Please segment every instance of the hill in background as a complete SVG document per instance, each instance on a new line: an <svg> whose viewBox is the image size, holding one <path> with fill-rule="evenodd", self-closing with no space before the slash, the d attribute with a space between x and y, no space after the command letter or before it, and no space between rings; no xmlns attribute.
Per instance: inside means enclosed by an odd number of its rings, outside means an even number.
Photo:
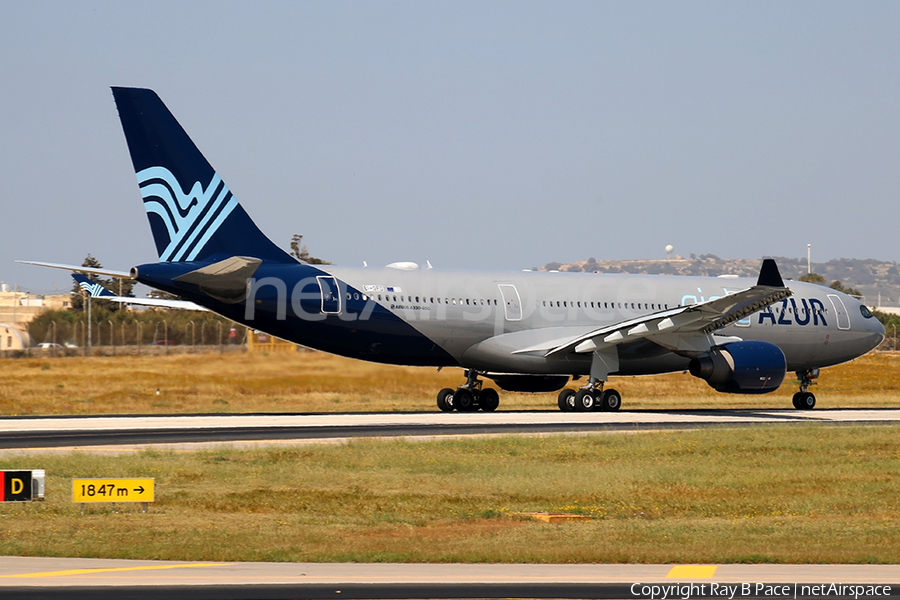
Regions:
<svg viewBox="0 0 900 600"><path fill-rule="evenodd" d="M578 272L657 274L716 277L722 275L732 275L755 278L759 271L761 259L735 259L721 258L711 253L687 258L677 256L671 259L653 260L607 261L593 258L568 264L552 262L536 270ZM864 294L866 303L875 306L895 307L900 306L900 267L894 262L879 261L874 259L837 259L824 263L812 263L812 271L823 276L829 284L833 281L839 281L846 287L856 288ZM776 261L784 279L797 279L808 272L806 258L773 257Z"/></svg>

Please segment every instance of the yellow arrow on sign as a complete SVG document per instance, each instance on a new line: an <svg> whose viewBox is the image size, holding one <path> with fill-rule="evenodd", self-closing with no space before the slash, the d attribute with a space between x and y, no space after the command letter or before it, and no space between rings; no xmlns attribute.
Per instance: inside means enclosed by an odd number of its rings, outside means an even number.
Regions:
<svg viewBox="0 0 900 600"><path fill-rule="evenodd" d="M123 479L73 479L73 502L81 503L92 502L154 502L154 478L125 478Z"/></svg>

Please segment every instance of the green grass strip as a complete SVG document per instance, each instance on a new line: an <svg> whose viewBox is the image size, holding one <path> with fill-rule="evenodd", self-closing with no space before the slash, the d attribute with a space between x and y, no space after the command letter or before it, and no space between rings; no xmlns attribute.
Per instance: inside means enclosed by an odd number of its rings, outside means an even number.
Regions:
<svg viewBox="0 0 900 600"><path fill-rule="evenodd" d="M41 468L47 469L47 502L0 506L0 555L59 556L217 561L519 562L774 563L900 563L900 535L897 521L900 498L900 426L842 427L813 424L646 433L469 438L443 441L362 440L344 444L310 445L248 450L229 449L188 453L147 451L116 456L85 454L25 455L0 460L2 469ZM84 516L71 500L72 477L156 477L156 501L145 516L135 505L93 505ZM573 512L593 516L593 520L555 525L517 517L516 512Z"/></svg>

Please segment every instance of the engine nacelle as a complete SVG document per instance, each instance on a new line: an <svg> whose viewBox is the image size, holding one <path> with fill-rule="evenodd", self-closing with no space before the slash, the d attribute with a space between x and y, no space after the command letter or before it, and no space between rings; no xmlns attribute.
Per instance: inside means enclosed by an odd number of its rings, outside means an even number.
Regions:
<svg viewBox="0 0 900 600"><path fill-rule="evenodd" d="M761 341L741 341L714 348L707 354L691 360L689 370L691 374L707 381L711 387L721 392L745 394L757 394L766 393L776 390L783 382L786 372L786 359L781 349L772 343Z"/></svg>
<svg viewBox="0 0 900 600"><path fill-rule="evenodd" d="M540 393L559 391L569 382L569 376L543 375L498 375L494 376L488 375L502 390L513 392Z"/></svg>

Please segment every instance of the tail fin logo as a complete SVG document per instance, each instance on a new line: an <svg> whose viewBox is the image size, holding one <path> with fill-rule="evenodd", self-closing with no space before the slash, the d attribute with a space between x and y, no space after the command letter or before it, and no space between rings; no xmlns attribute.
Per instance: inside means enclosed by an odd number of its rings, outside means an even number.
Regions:
<svg viewBox="0 0 900 600"><path fill-rule="evenodd" d="M190 261L195 259L238 203L219 176L215 173L205 188L199 181L195 182L189 192L185 191L173 173L164 167L158 166L145 169L136 173L146 212L158 215L165 225L169 241L160 253L160 260L167 262Z"/></svg>
<svg viewBox="0 0 900 600"><path fill-rule="evenodd" d="M82 289L89 295L94 298L100 297L104 294L102 293L107 291L101 284L97 283L92 284L86 281L82 281L78 283Z"/></svg>

